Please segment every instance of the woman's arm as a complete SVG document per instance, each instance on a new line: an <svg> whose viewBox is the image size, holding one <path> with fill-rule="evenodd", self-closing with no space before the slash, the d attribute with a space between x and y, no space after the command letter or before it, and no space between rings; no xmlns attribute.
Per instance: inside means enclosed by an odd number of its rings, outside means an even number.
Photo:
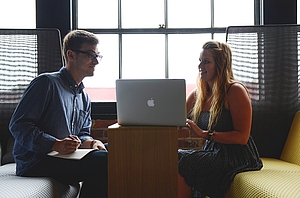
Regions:
<svg viewBox="0 0 300 198"><path fill-rule="evenodd" d="M246 144L250 135L252 120L252 110L251 101L248 94L246 90L241 84L235 83L229 89L227 98L224 105L230 112L232 117L233 125L234 130L226 132L221 132L215 131L211 139L216 142L227 144L242 144L242 145ZM187 123L192 132L196 133L199 137L204 138L208 138L208 132L201 129L193 122L189 120Z"/></svg>
<svg viewBox="0 0 300 198"><path fill-rule="evenodd" d="M238 83L234 83L229 89L227 99L225 103L225 108L229 109L232 117L233 125L233 131L228 133L215 133L214 140L222 143L237 144L246 144L249 138L251 129L252 121L252 109L251 100L247 91L244 86Z"/></svg>

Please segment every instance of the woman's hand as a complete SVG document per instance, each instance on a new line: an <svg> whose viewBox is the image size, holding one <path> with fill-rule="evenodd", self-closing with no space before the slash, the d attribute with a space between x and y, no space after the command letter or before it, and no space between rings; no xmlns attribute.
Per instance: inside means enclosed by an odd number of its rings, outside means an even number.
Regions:
<svg viewBox="0 0 300 198"><path fill-rule="evenodd" d="M192 121L193 120L187 119L186 123L188 124L186 125L190 130L190 131L194 133L198 136L202 138L206 138L207 134L207 132L205 132L197 126L197 124Z"/></svg>

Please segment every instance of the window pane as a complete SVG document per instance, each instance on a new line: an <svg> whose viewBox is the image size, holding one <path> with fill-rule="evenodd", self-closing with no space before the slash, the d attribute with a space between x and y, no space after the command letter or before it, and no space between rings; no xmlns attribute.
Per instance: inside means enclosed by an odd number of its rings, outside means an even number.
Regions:
<svg viewBox="0 0 300 198"><path fill-rule="evenodd" d="M221 0L214 0L214 14L215 12L214 19L215 17L214 26L217 27L224 27L238 25L254 25L254 1L252 0L225 0L227 1Z"/></svg>
<svg viewBox="0 0 300 198"><path fill-rule="evenodd" d="M202 46L206 41L211 40L211 34L188 34L184 35L169 35L169 47L168 45L169 51L169 78L183 78L186 80L187 88L187 93L188 93L195 88L196 79L198 72L199 57L202 49Z"/></svg>
<svg viewBox="0 0 300 198"><path fill-rule="evenodd" d="M36 7L35 0L11 0L7 1L1 1L0 6L0 28L7 28L28 29L32 29L36 28Z"/></svg>
<svg viewBox="0 0 300 198"><path fill-rule="evenodd" d="M122 16L122 28L158 28L160 24L164 24L164 1L160 0L123 0L122 3L121 7L122 11L121 10Z"/></svg>
<svg viewBox="0 0 300 198"><path fill-rule="evenodd" d="M218 40L217 41L225 43L226 41L226 33L215 33L214 36L214 40Z"/></svg>
<svg viewBox="0 0 300 198"><path fill-rule="evenodd" d="M170 0L172 1L168 1L168 27L171 28L206 28L211 26L211 11L210 0L188 0L182 1Z"/></svg>
<svg viewBox="0 0 300 198"><path fill-rule="evenodd" d="M98 48L99 52L103 55L103 59L100 62L96 67L93 77L86 77L83 81L85 86L85 90L89 95L93 102L98 101L115 101L115 93L114 89L115 85L115 80L119 78L119 61L118 56L119 58L118 47L118 35L109 35L101 34L97 36L100 41Z"/></svg>
<svg viewBox="0 0 300 198"><path fill-rule="evenodd" d="M78 28L117 28L118 26L118 1L116 0L78 0Z"/></svg>
<svg viewBox="0 0 300 198"><path fill-rule="evenodd" d="M165 35L150 35L144 34L142 35L123 35L122 52L122 78L165 78Z"/></svg>

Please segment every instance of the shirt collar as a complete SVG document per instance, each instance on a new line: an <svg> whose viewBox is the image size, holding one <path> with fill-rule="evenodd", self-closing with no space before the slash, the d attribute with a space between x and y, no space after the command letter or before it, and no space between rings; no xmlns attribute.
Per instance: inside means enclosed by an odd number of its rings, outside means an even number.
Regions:
<svg viewBox="0 0 300 198"><path fill-rule="evenodd" d="M82 93L83 89L85 88L82 82L78 85L74 79L71 75L67 70L65 67L62 67L59 72L62 76L67 82L69 86L73 92L74 93L78 94Z"/></svg>

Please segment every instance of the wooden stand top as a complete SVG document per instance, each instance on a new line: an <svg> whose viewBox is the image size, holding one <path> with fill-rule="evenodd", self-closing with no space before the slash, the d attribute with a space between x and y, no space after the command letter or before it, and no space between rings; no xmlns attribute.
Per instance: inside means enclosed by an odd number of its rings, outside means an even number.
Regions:
<svg viewBox="0 0 300 198"><path fill-rule="evenodd" d="M181 127L177 126L152 126L136 125L120 125L117 123L114 124L109 126L108 125L108 129L120 129L135 128L149 128L147 129L152 128L156 129L159 128L165 129L168 128L172 128L172 129L176 128L177 129Z"/></svg>
<svg viewBox="0 0 300 198"><path fill-rule="evenodd" d="M170 128L175 129L173 128L179 129L184 127L174 126L154 126L138 125L119 125L118 123L114 123L116 124L113 124L109 126L108 125L108 129L126 129L130 128L133 129L131 128L138 129L144 129L148 128L147 129L151 128L162 129Z"/></svg>

